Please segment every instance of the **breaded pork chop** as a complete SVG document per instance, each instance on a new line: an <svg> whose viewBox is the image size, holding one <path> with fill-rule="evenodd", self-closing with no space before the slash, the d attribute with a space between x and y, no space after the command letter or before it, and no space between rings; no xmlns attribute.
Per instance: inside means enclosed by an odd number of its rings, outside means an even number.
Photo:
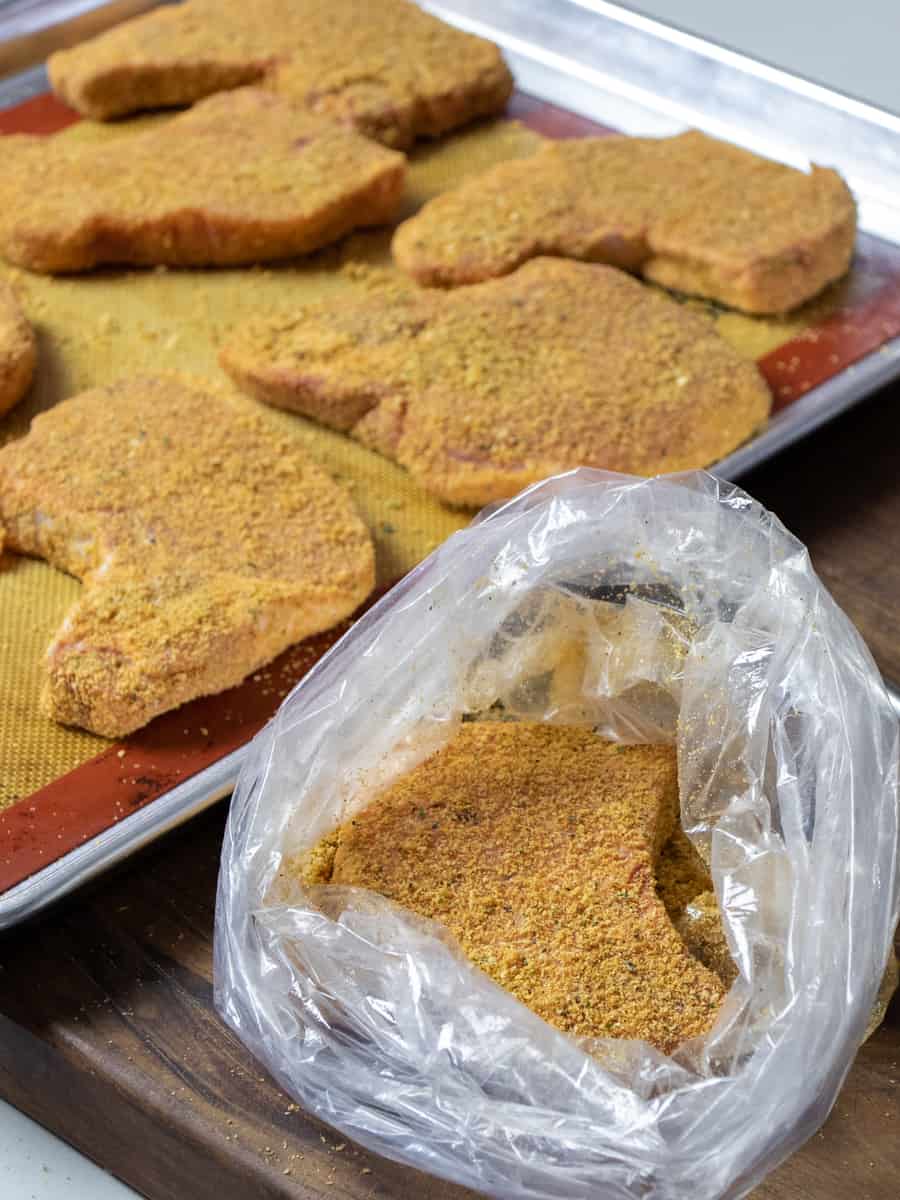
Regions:
<svg viewBox="0 0 900 1200"><path fill-rule="evenodd" d="M433 136L503 108L512 88L512 78L495 44L457 30L405 0L256 0L251 9L241 0L190 0L132 19L75 48L54 53L47 64L52 84L60 98L90 117L105 119L138 110L190 103L214 92L260 81L318 113L347 122L388 145L406 147L418 136Z"/></svg>
<svg viewBox="0 0 900 1200"><path fill-rule="evenodd" d="M83 592L48 649L43 707L53 719L111 737L125 735L160 713L196 697L228 688L302 638L330 627L353 611L374 586L373 542L344 490L307 459L296 443L241 398L218 395L200 383L172 376L129 380L81 394L36 417L26 437L0 449L0 525L5 526L8 549L40 557L83 580Z"/></svg>
<svg viewBox="0 0 900 1200"><path fill-rule="evenodd" d="M84 270L104 263L165 264L185 266L253 263L307 253L333 241L356 227L390 222L400 204L405 168L403 156L269 92L249 87L213 97L151 129L105 144L83 144L56 137L9 136L3 140L4 159L0 182L0 248L5 257L32 270L55 273Z"/></svg>
<svg viewBox="0 0 900 1200"><path fill-rule="evenodd" d="M538 258L503 279L450 292L386 286L352 300L327 301L300 309L294 316L250 323L221 351L222 365L242 388L267 403L291 409L345 431L407 468L422 486L450 504L478 505L513 495L524 486L556 472L586 464L639 475L694 468L718 461L753 433L767 418L771 396L756 367L720 338L707 319L610 267Z"/></svg>
<svg viewBox="0 0 900 1200"><path fill-rule="evenodd" d="M446 925L471 961L548 1022L570 1034L598 1037L644 1038L666 1052L711 1028L726 991L720 979L689 953L656 892L656 867L662 845L675 829L678 807L677 765L671 746L625 746L604 741L586 727L488 722L463 725L447 746L395 782L314 849L300 868L306 882L360 886L378 892L415 913Z"/></svg>
<svg viewBox="0 0 900 1200"><path fill-rule="evenodd" d="M5 414L21 399L31 382L37 359L36 339L32 328L21 309L13 291L4 281L0 280L0 415Z"/></svg>
<svg viewBox="0 0 900 1200"><path fill-rule="evenodd" d="M420 283L450 286L481 281L508 273L529 258L548 254L620 266L673 289L706 297L751 313L781 313L794 308L848 271L855 239L856 209L850 190L835 171L814 166L808 175L695 131L668 138L591 138L549 143L531 158L501 164L434 199L397 230L392 248L397 263Z"/></svg>

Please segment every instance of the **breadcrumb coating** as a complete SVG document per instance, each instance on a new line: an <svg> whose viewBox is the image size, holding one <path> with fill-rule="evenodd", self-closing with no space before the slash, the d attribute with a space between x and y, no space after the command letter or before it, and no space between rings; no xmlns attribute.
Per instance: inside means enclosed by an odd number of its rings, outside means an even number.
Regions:
<svg viewBox="0 0 900 1200"><path fill-rule="evenodd" d="M657 884L660 896L674 922L694 898L712 890L713 886L711 877L705 863L683 831L679 822L663 848L657 867Z"/></svg>
<svg viewBox="0 0 900 1200"><path fill-rule="evenodd" d="M0 279L0 417L8 411L23 397L31 382L37 362L37 350L35 334L20 307L11 287Z"/></svg>
<svg viewBox="0 0 900 1200"><path fill-rule="evenodd" d="M0 185L0 248L7 259L33 270L53 273L85 270L104 263L162 264L186 266L247 264L303 254L330 243L357 227L389 223L401 202L406 159L355 132L260 89L248 88L209 98L187 112L130 137L125 154L120 143L90 144L61 137L9 136L3 140L4 159Z"/></svg>
<svg viewBox="0 0 900 1200"><path fill-rule="evenodd" d="M678 798L675 752L668 746L623 746L602 740L588 728L530 723L465 723L448 745L384 790L373 802L316 847L301 870L307 883L330 882L369 888L420 915L445 924L470 960L549 1023L573 1035L645 1039L666 1052L711 1028L725 993L720 979L688 953L656 892L656 866L660 851L676 826Z"/></svg>
<svg viewBox="0 0 900 1200"><path fill-rule="evenodd" d="M0 449L0 524L5 527L8 549L39 557L84 581L84 590L48 649L42 706L49 717L117 738L188 700L232 686L293 643L332 626L352 612L375 585L372 541L345 491L308 460L294 439L239 397L220 396L203 383L174 375L133 379L83 393L36 417L27 436Z"/></svg>
<svg viewBox="0 0 900 1200"><path fill-rule="evenodd" d="M396 263L422 284L455 286L504 275L532 257L549 254L614 265L679 291L699 295L751 313L783 313L801 304L848 270L855 240L856 210L852 195L838 172L814 166L807 174L694 131L666 139L607 137L550 142L531 158L499 165L430 202L397 229L392 246Z"/></svg>
<svg viewBox="0 0 900 1200"><path fill-rule="evenodd" d="M256 0L251 11L239 0L191 0L129 20L80 46L52 54L47 64L52 86L61 98L87 116L103 120L137 110L186 104L223 89L258 82L296 100L310 110L351 124L385 144L403 148L422 136L436 136L477 117L502 111L512 89L512 78L496 45L454 28L404 0Z"/></svg>
<svg viewBox="0 0 900 1200"><path fill-rule="evenodd" d="M722 917L714 892L711 888L692 898L681 913L674 919L674 925L692 954L719 977L725 987L729 987L738 975L738 969L729 949L723 926Z"/></svg>
<svg viewBox="0 0 900 1200"><path fill-rule="evenodd" d="M702 467L720 460L766 421L772 400L758 370L718 336L707 319L611 268L546 258L533 260L508 277L448 293L395 284L372 288L357 299L338 299L300 308L295 315L249 323L222 349L221 364L242 388L262 401L299 412L346 432L407 468L424 488L451 504L478 505L513 495L525 485L581 464L642 475Z"/></svg>

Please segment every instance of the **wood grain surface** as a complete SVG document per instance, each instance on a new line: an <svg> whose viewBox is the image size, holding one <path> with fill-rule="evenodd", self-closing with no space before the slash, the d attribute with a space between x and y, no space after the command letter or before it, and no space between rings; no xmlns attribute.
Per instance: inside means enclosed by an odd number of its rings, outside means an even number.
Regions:
<svg viewBox="0 0 900 1200"><path fill-rule="evenodd" d="M372 1156L303 1115L261 1070L214 1016L211 991L211 942L216 873L224 813L221 805L45 918L0 939L0 1094L42 1122L153 1200L249 1200L258 1198L448 1200L472 1194ZM896 449L900 435L900 388L889 389L746 479L746 486L808 542L823 579L863 631L883 669L900 680L900 478ZM892 1200L900 1191L900 1007L895 999L885 1024L861 1050L827 1126L755 1192L755 1200Z"/></svg>
<svg viewBox="0 0 900 1200"><path fill-rule="evenodd" d="M893 385L867 400L862 406L821 430L803 444L779 456L741 480L741 485L774 512L809 548L818 575L863 634L884 676L900 686L900 385Z"/></svg>

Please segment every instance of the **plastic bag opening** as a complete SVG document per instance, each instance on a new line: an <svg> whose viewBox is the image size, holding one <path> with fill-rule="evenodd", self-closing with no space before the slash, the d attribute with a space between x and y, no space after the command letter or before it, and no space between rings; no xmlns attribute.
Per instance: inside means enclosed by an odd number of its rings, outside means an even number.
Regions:
<svg viewBox="0 0 900 1200"><path fill-rule="evenodd" d="M539 484L452 537L361 619L291 695L253 745L232 803L222 858L215 932L215 996L222 1017L305 1108L377 1152L499 1197L742 1197L825 1119L862 1036L888 955L898 910L897 723L869 652L815 575L803 546L747 494L702 472L646 480L581 469ZM612 740L673 743L677 747L682 825L709 866L738 974L712 1032L666 1056L643 1042L578 1041L551 1028L468 963L441 929L360 888L304 888L285 868L397 776L447 742L466 715L496 706L512 717L592 725Z"/></svg>

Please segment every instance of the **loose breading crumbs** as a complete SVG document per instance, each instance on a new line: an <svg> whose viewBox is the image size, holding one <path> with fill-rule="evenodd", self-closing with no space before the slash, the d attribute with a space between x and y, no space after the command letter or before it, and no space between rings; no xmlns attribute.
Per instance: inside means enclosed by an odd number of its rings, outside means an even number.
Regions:
<svg viewBox="0 0 900 1200"><path fill-rule="evenodd" d="M705 864L679 824L663 849L657 868L657 887L659 895L676 929L695 958L716 973L727 989L737 977L738 969L729 949L720 909L714 893L712 880Z"/></svg>
<svg viewBox="0 0 900 1200"><path fill-rule="evenodd" d="M671 836L664 846L657 865L657 885L660 896L673 921L680 917L686 907L695 897L712 890L712 881L707 867L678 823Z"/></svg>
<svg viewBox="0 0 900 1200"><path fill-rule="evenodd" d="M526 161L501 164L428 203L395 233L393 248L396 263L424 284L455 285L476 282L507 273L529 258L549 254L602 262L640 273L647 279L752 313L783 313L794 308L848 271L855 239L856 211L852 194L836 171L815 167L807 174L694 131L667 138L589 138L552 142Z"/></svg>
<svg viewBox="0 0 900 1200"><path fill-rule="evenodd" d="M674 921L675 927L694 956L718 976L727 989L737 977L738 969L729 949L723 926L722 916L714 893L711 889L691 898L680 915Z"/></svg>
<svg viewBox="0 0 900 1200"><path fill-rule="evenodd" d="M313 111L354 125L366 134L392 146L407 147L417 137L439 135L476 117L501 111L512 89L512 78L496 45L448 25L404 0L256 0L250 13L242 0L190 0L132 19L76 47L52 54L47 65L54 91L87 116L103 119L133 111L189 103L219 90L257 81L297 100Z"/></svg>
<svg viewBox="0 0 900 1200"><path fill-rule="evenodd" d="M548 1022L567 1033L594 1037L643 1038L666 1052L711 1028L725 993L721 980L692 956L674 928L656 891L656 865L661 849L676 827L678 796L675 754L668 746L623 746L602 740L588 728L530 723L477 722L463 725L450 743L389 787L318 846L302 867L306 883L329 882L366 887L421 915L444 923L472 962Z"/></svg>
<svg viewBox="0 0 900 1200"><path fill-rule="evenodd" d="M245 264L303 254L326 245L358 227L383 224L395 217L402 199L405 159L353 131L261 89L246 88L204 100L192 109L130 136L125 154L119 141L92 143L59 137L12 135L4 138L3 172L0 176L0 248L7 259L33 270L54 273L84 270L105 263L168 264L184 266Z"/></svg>
<svg viewBox="0 0 900 1200"><path fill-rule="evenodd" d="M478 505L509 496L545 476L585 464L640 475L702 467L720 459L753 433L767 418L771 397L755 365L742 358L715 332L709 320L611 268L542 257L505 278L448 293L418 289L393 281L369 288L369 294L300 307L295 315L253 322L238 330L220 353L223 366L242 388L264 402L298 411L352 435L407 468L426 489L451 504Z"/></svg>
<svg viewBox="0 0 900 1200"><path fill-rule="evenodd" d="M141 377L83 393L36 417L27 436L0 449L0 517L10 549L42 558L82 580L85 586L47 652L43 708L50 717L111 737L121 736L187 700L231 687L295 642L330 627L352 612L375 585L373 543L346 492L305 456L293 439L242 397L220 395L208 384L177 376Z"/></svg>
<svg viewBox="0 0 900 1200"><path fill-rule="evenodd" d="M21 308L11 287L0 279L0 416L6 413L22 398L31 382L37 361L37 351L35 335Z"/></svg>

